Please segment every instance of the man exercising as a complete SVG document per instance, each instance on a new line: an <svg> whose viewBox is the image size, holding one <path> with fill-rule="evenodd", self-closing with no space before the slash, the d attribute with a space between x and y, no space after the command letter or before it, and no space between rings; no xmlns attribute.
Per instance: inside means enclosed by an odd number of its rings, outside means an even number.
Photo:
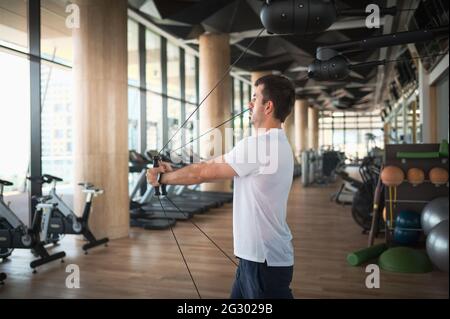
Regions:
<svg viewBox="0 0 450 319"><path fill-rule="evenodd" d="M161 162L159 167L148 169L147 178L150 184L155 187L161 184L190 185L234 178L233 223L234 253L240 260L231 294L231 299L294 298L289 287L292 280L294 259L291 233L286 221L287 201L293 178L294 158L291 147L281 125L291 112L295 101L295 92L293 84L284 76L268 75L257 80L255 84L255 92L249 105L251 122L259 134L243 139L227 154L208 161L194 164L174 171L169 163ZM266 151L275 149L263 162L256 153L262 148Z"/></svg>

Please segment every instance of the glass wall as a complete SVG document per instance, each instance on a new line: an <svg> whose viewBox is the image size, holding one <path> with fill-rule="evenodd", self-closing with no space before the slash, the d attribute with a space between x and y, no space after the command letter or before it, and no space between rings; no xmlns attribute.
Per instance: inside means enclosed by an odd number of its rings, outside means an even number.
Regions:
<svg viewBox="0 0 450 319"><path fill-rule="evenodd" d="M167 42L167 92L168 96L177 98L181 98L180 75L180 48L170 42Z"/></svg>
<svg viewBox="0 0 450 319"><path fill-rule="evenodd" d="M162 96L154 93L148 92L147 95L147 150L159 150L163 145L163 127L162 123L163 119L162 108Z"/></svg>
<svg viewBox="0 0 450 319"><path fill-rule="evenodd" d="M232 84L233 90L233 103L232 116L234 116L242 112L242 105L241 86L241 82L235 78L233 78ZM243 123L242 122L242 116L239 116L234 118L233 122L234 144L236 145L242 138Z"/></svg>
<svg viewBox="0 0 450 319"><path fill-rule="evenodd" d="M69 13L66 13L66 8L71 2L67 0L41 0L41 56L47 59L67 64L72 64L73 58L72 33L72 29L67 28L66 24L66 20Z"/></svg>
<svg viewBox="0 0 450 319"><path fill-rule="evenodd" d="M64 180L61 191L72 193L73 171L73 119L72 90L73 92L71 66L73 62L72 30L66 26L66 20L69 13L66 13L66 7L71 3L66 0L41 0L41 56L46 59L60 64L53 63L41 61L41 112L42 173L60 177ZM67 65L66 67L59 64Z"/></svg>
<svg viewBox="0 0 450 319"><path fill-rule="evenodd" d="M174 137L171 142L169 146L170 149L174 149L179 148L182 144L182 131L179 132L174 136L178 129L182 123L181 114L181 102L172 98L168 98L167 115L168 138Z"/></svg>
<svg viewBox="0 0 450 319"><path fill-rule="evenodd" d="M128 82L130 85L139 86L140 81L139 74L139 43L138 24L132 20L128 20L128 36L127 34L128 42Z"/></svg>
<svg viewBox="0 0 450 319"><path fill-rule="evenodd" d="M7 180L14 183L14 187L8 187L5 191L17 191L22 192L26 191L26 178L28 170L30 157L30 110L29 79L29 62L26 56L19 56L11 54L6 51L0 50L0 87L0 95L1 99L0 108L0 147L2 151L0 158L0 179Z"/></svg>
<svg viewBox="0 0 450 319"><path fill-rule="evenodd" d="M134 87L129 87L128 90L128 144L130 150L140 150L140 121L139 123L140 115L140 90Z"/></svg>
<svg viewBox="0 0 450 319"><path fill-rule="evenodd" d="M195 110L199 102L198 100L199 98L197 94L198 88L197 58L191 54L185 53L185 101L186 99L185 110L186 118L190 116ZM199 135L199 112L196 112L189 120L186 126L187 126L185 143L188 143L192 140ZM191 147L195 153L199 153L199 140L188 145L189 150Z"/></svg>
<svg viewBox="0 0 450 319"><path fill-rule="evenodd" d="M28 52L28 35L27 10L28 0L2 0L0 3L0 45L19 50L24 52Z"/></svg>
<svg viewBox="0 0 450 319"><path fill-rule="evenodd" d="M41 80L42 134L42 173L62 177L66 184L70 184L73 180L73 120L72 97L72 82L71 69L47 63L42 63L41 68Z"/></svg>
<svg viewBox="0 0 450 319"><path fill-rule="evenodd" d="M197 78L196 65L196 60L195 56L191 55L192 54L185 53L185 97L186 101L193 104L197 103L197 82L196 76ZM191 113L186 113L189 114Z"/></svg>
<svg viewBox="0 0 450 319"><path fill-rule="evenodd" d="M345 152L346 156L351 159L360 159L367 155L367 151L375 147L383 148L383 134L382 129L383 125L378 110L372 113L354 112L337 112L323 111L320 116L319 123L319 144L323 147Z"/></svg>
<svg viewBox="0 0 450 319"><path fill-rule="evenodd" d="M162 80L161 57L161 37L150 31L146 29L146 80L147 88L153 92L162 93Z"/></svg>
<svg viewBox="0 0 450 319"><path fill-rule="evenodd" d="M237 117L232 121L232 125L234 137L233 141L234 145L242 139L251 135L251 124L249 116L249 112L241 113L248 109L248 105L251 99L252 92L252 88L250 84L242 79L236 77L232 77L232 116L242 113L241 115Z"/></svg>
<svg viewBox="0 0 450 319"><path fill-rule="evenodd" d="M243 83L243 90L242 94L243 96L242 105L242 109L245 110L248 108L248 104L251 99L251 86L245 83ZM247 137L251 135L251 125L249 116L249 112L245 112L242 116L243 126L243 137Z"/></svg>
<svg viewBox="0 0 450 319"><path fill-rule="evenodd" d="M161 49L161 37L146 29L146 75L147 103L146 107L147 115L146 127L147 137L146 144L148 150L159 150L163 145L163 103L161 94L162 92L162 72Z"/></svg>
<svg viewBox="0 0 450 319"><path fill-rule="evenodd" d="M28 222L28 212L29 208L27 182L26 178L28 174L30 159L30 67L27 55L11 51L10 49L28 53L28 34L27 9L28 1L22 0L1 0L0 5L0 100L0 147L1 151L0 162L0 179L12 182L13 186L4 188L5 201L10 203L11 208L24 222Z"/></svg>

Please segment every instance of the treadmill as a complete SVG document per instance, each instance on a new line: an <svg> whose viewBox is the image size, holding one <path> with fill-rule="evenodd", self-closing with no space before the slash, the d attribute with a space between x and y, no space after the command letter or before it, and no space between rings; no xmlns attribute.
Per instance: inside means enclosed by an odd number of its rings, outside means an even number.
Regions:
<svg viewBox="0 0 450 319"><path fill-rule="evenodd" d="M144 220L165 219L186 220L192 218L194 214L206 212L207 208L203 205L186 205L171 198L172 201L174 201L178 208L174 207L166 198L160 198L164 209L161 207L161 203L159 201L154 195L155 189L147 184L146 173L148 166L153 163L149 159L135 151L130 151L130 170L136 172L140 171L139 176L132 190L130 197L130 205L131 217L133 221L137 220L141 221ZM144 191L144 195L138 196L141 191Z"/></svg>
<svg viewBox="0 0 450 319"><path fill-rule="evenodd" d="M130 197L130 227L140 227L147 230L163 230L172 227L176 225L176 219L169 216L161 216L163 217L156 216L137 214L135 210L139 210L139 206L133 200L135 194L142 188L138 185L133 188L132 193ZM139 181L143 177L145 178L147 168L148 164L148 161L135 151L131 150L129 153L129 173L139 173Z"/></svg>

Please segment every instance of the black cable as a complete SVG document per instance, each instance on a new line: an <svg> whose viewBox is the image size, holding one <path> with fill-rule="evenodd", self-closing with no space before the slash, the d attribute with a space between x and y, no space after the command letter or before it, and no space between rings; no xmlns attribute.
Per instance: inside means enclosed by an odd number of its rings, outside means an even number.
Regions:
<svg viewBox="0 0 450 319"><path fill-rule="evenodd" d="M174 153L179 150L196 141L207 134L216 129L222 126L231 121L237 117L241 116L244 113L250 110L251 109L247 109L237 114L215 127L210 129L202 134L196 138L191 140L187 143L171 151L170 153Z"/></svg>
<svg viewBox="0 0 450 319"><path fill-rule="evenodd" d="M198 295L201 300L202 298L199 291L192 274L185 258L180 245L174 232L173 229L172 225L170 225L170 228L173 236L175 240L181 255L187 269L192 281ZM159 200L160 204L165 216L167 217L167 215L163 205L161 201L160 196L157 196L158 200Z"/></svg>
<svg viewBox="0 0 450 319"><path fill-rule="evenodd" d="M238 265L228 254L215 243L215 241L210 238L196 223L189 219L190 222L207 238L226 256L237 268ZM187 216L187 214L180 209L167 195L165 198L181 213Z"/></svg>
<svg viewBox="0 0 450 319"><path fill-rule="evenodd" d="M265 30L265 28L263 28L258 34L250 43L238 58L231 64L227 70L216 84L194 110L182 124L176 131L168 141L162 148L158 153L159 154L163 153L162 152L169 144L173 139L189 120L197 111L206 100L213 92L223 81L228 74L237 63L246 53L249 49L252 46Z"/></svg>

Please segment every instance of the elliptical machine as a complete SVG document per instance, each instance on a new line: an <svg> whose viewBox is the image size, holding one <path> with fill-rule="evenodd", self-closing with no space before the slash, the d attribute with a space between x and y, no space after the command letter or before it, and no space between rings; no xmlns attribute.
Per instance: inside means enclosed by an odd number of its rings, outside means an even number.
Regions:
<svg viewBox="0 0 450 319"><path fill-rule="evenodd" d="M0 258L6 260L11 254L14 249L29 249L40 258L31 262L30 266L35 274L37 267L55 260L60 259L64 262L63 258L66 256L65 252L60 252L50 255L44 247L47 235L47 231L46 227L42 228L42 225L48 224L52 210L55 208L55 204L48 204L44 202L45 198L40 199L36 207L36 213L33 219L32 227L28 228L11 210L8 205L4 202L3 195L3 188L6 186L13 186L11 182L0 180Z"/></svg>
<svg viewBox="0 0 450 319"><path fill-rule="evenodd" d="M92 233L89 227L89 218L91 210L93 198L103 193L103 190L96 188L91 183L79 183L78 185L83 187L82 192L86 194L86 198L85 205L82 217L78 217L61 198L56 192L56 184L64 179L46 174L40 177L32 177L28 178L43 184L52 184L52 187L48 196L44 197L45 203L50 204L55 206L52 211L46 239L45 238L46 243L50 243L57 244L62 235L70 234L71 235L83 235L88 242L81 247L87 255L88 254L88 250L102 245L106 247L109 240L108 238L97 239Z"/></svg>
<svg viewBox="0 0 450 319"><path fill-rule="evenodd" d="M380 174L380 166L376 163L376 159L371 157L366 157L363 161L360 167L359 172L363 181L354 195L352 203L352 217L357 224L363 228L362 234L365 234L371 229L372 217L375 190ZM380 199L379 212L381 213L384 207L384 192L383 192ZM384 229L384 221L380 218L378 229Z"/></svg>

